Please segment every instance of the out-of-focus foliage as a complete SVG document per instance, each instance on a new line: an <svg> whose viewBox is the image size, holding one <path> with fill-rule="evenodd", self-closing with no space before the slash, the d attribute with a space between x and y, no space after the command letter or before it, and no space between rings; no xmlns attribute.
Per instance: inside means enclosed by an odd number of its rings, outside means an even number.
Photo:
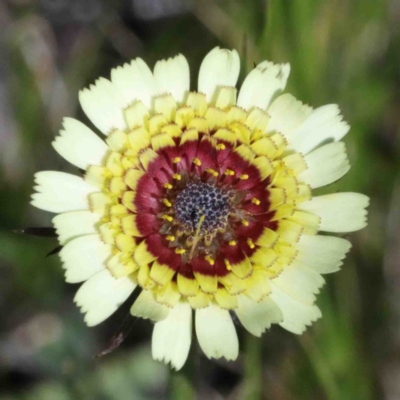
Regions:
<svg viewBox="0 0 400 400"><path fill-rule="evenodd" d="M113 354L100 358L93 357L105 348L113 334L118 333L128 312L128 306L99 327L88 329L72 300L76 287L64 283L58 257L44 257L57 245L56 240L17 236L10 230L26 226L50 226L51 216L30 206L29 202L34 172L42 169L76 171L56 155L50 144L60 127L63 116L75 116L86 120L77 102L77 91L99 76L108 76L110 68L139 55L152 65L157 59L181 52L191 61L193 88L202 57L215 45L236 47L242 56L242 76L256 63L264 59L291 62L292 70L288 90L313 107L332 102L339 104L352 128L346 140L352 165L351 172L332 189L359 191L371 196L369 228L351 236L353 248L340 273L327 277L327 285L318 301L325 317L299 338L275 327L257 342L242 340L254 362L262 362L262 378L253 382L266 399L300 399L359 400L400 398L400 157L400 3L396 0L191 0L36 0L2 0L0 4L0 290L0 398L9 400L130 399L161 399L167 397L168 368L151 360L150 349L151 325L145 321L134 321L127 339ZM199 358L191 369L199 399L230 399L261 398L251 381L254 370L243 354L236 363L209 362L194 348L192 352Z"/></svg>

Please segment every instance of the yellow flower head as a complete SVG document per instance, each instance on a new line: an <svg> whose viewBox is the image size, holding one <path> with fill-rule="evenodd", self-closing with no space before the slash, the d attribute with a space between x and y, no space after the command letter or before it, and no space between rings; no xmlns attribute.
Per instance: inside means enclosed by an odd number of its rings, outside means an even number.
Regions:
<svg viewBox="0 0 400 400"><path fill-rule="evenodd" d="M314 298L324 282L321 274L337 271L351 244L346 240L332 236L318 235L319 231L340 233L355 231L366 226L367 196L355 193L339 193L314 197L311 190L335 182L350 169L344 144L339 141L349 130L336 104L313 109L283 91L290 72L289 64L276 65L265 60L249 73L238 93L236 87L240 66L238 52L215 48L205 58L200 69L197 92L190 92L189 67L183 55L157 62L153 73L141 58L111 71L111 81L101 78L93 85L80 93L80 103L87 116L106 137L105 142L79 121L69 118L64 119L64 128L53 144L57 152L69 162L86 171L83 178L60 172L47 171L35 174L37 185L32 204L39 208L58 214L53 220L63 248L60 253L66 272L66 282L85 282L77 292L75 300L85 314L86 324L93 326L108 318L135 289L141 291L131 310L132 315L155 321L152 346L153 357L180 369L186 360L191 342L192 309L195 314L195 329L200 346L208 357L234 359L238 356L238 339L229 311L235 312L242 325L252 334L259 336L274 323L298 335L321 315Z"/></svg>

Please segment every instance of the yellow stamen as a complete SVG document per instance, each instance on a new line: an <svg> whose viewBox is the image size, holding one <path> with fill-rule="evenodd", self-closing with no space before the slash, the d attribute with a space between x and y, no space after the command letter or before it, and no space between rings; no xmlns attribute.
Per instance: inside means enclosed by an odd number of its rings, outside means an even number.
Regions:
<svg viewBox="0 0 400 400"><path fill-rule="evenodd" d="M238 243L236 241L232 240L230 241L229 242L230 247L231 246L234 246Z"/></svg>
<svg viewBox="0 0 400 400"><path fill-rule="evenodd" d="M246 220L241 220L241 223L245 226L249 226L249 222Z"/></svg>
<svg viewBox="0 0 400 400"><path fill-rule="evenodd" d="M230 271L232 270L232 267L230 263L227 259L224 260L227 270Z"/></svg>
<svg viewBox="0 0 400 400"><path fill-rule="evenodd" d="M226 144L220 143L216 146L217 150L225 150L226 146L224 145Z"/></svg>
<svg viewBox="0 0 400 400"><path fill-rule="evenodd" d="M209 262L210 265L214 265L215 263L215 261L210 257L212 256L207 255L205 258L205 260Z"/></svg>
<svg viewBox="0 0 400 400"><path fill-rule="evenodd" d="M201 166L202 164L201 160L197 158L194 158L193 161L194 164L198 166Z"/></svg>
<svg viewBox="0 0 400 400"><path fill-rule="evenodd" d="M251 202L256 205L257 205L257 206L261 204L259 203L261 203L259 199L255 198L252 198Z"/></svg>
<svg viewBox="0 0 400 400"><path fill-rule="evenodd" d="M239 177L239 179L243 180L247 180L249 178L248 174L241 174Z"/></svg>
<svg viewBox="0 0 400 400"><path fill-rule="evenodd" d="M234 171L230 169L226 169L224 173L224 174L229 176L233 176L235 173Z"/></svg>
<svg viewBox="0 0 400 400"><path fill-rule="evenodd" d="M170 222L174 221L173 220L173 218L171 216L167 215L166 216L165 214L161 216L161 218Z"/></svg>
<svg viewBox="0 0 400 400"><path fill-rule="evenodd" d="M173 178L177 180L181 180L181 175L179 174L173 174Z"/></svg>
<svg viewBox="0 0 400 400"><path fill-rule="evenodd" d="M248 239L247 242L250 248L253 249L255 248L255 246L252 240L253 239Z"/></svg>
<svg viewBox="0 0 400 400"><path fill-rule="evenodd" d="M215 177L219 176L218 175L218 172L210 168L207 168L205 171L209 173Z"/></svg>
<svg viewBox="0 0 400 400"><path fill-rule="evenodd" d="M176 157L172 159L173 163L177 164L178 163L182 160L181 159L180 157Z"/></svg>
<svg viewBox="0 0 400 400"><path fill-rule="evenodd" d="M166 235L166 240L169 241L175 241L176 237L175 239L175 236L169 235L167 237Z"/></svg>
<svg viewBox="0 0 400 400"><path fill-rule="evenodd" d="M172 207L172 203L167 199L163 199L163 203L168 207Z"/></svg>
<svg viewBox="0 0 400 400"><path fill-rule="evenodd" d="M183 254L187 251L186 250L181 248L182 249L175 249L175 253L178 254Z"/></svg>
<svg viewBox="0 0 400 400"><path fill-rule="evenodd" d="M165 183L164 186L164 188L168 189L172 189L174 187L169 183Z"/></svg>

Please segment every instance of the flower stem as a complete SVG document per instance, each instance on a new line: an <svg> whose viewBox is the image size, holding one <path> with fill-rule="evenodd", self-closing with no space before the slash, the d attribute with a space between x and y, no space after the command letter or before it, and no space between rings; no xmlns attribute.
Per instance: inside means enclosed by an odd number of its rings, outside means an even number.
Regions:
<svg viewBox="0 0 400 400"><path fill-rule="evenodd" d="M174 372L176 371L171 371L169 386L169 398L172 400L189 400L194 399L195 395L195 391L192 385L190 377L184 371Z"/></svg>
<svg viewBox="0 0 400 400"><path fill-rule="evenodd" d="M343 398L340 391L334 375L323 355L318 347L312 339L308 336L304 336L299 338L299 340L309 358L315 372L325 392L327 399L332 400L337 400Z"/></svg>
<svg viewBox="0 0 400 400"><path fill-rule="evenodd" d="M260 400L262 397L262 350L261 345L262 343L260 339L248 333L247 334L245 340L245 359L244 382L244 394L243 398L247 400Z"/></svg>

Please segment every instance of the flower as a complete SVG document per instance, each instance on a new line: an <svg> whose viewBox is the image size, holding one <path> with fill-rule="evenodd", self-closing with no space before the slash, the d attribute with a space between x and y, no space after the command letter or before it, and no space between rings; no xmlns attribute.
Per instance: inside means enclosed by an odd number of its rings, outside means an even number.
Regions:
<svg viewBox="0 0 400 400"><path fill-rule="evenodd" d="M343 121L337 104L312 109L289 94L281 94L291 71L288 64L261 63L248 74L237 96L236 86L240 67L238 52L215 48L205 58L200 68L197 92L189 92L189 65L182 55L155 63L154 73L140 58L111 71L111 81L100 77L95 84L80 92L80 103L89 120L106 136L105 142L81 122L70 118L64 119L64 129L53 143L55 150L70 163L85 171L84 177L53 171L38 172L35 176L37 185L32 204L38 208L59 214L53 220L62 247L61 254L67 282L84 282L74 297L89 326L97 325L111 315L138 286L141 291L131 310L132 315L155 321L152 342L153 357L180 369L186 361L191 342L193 310L197 340L207 357L234 360L238 354L238 339L230 312L234 312L242 324L251 334L259 336L274 323L298 335L321 316L314 297L325 282L321 275L337 271L351 244L346 239L318 234L319 231L337 233L357 231L366 225L367 196L355 193L341 193L313 196L312 190L335 182L350 169L343 139L350 127Z"/></svg>

